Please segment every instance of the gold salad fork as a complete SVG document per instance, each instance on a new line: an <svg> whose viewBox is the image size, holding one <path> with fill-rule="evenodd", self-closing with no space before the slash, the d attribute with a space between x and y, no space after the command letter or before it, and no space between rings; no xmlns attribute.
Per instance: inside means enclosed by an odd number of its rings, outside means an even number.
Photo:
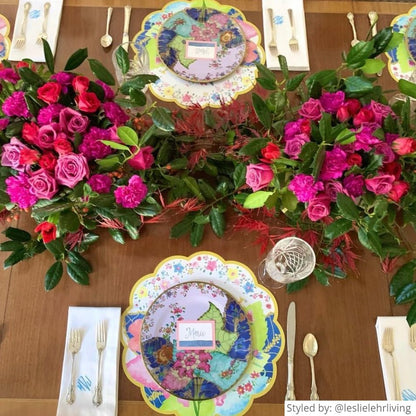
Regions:
<svg viewBox="0 0 416 416"><path fill-rule="evenodd" d="M97 407L101 405L103 400L102 395L102 382L101 378L102 362L102 354L105 348L106 344L106 330L104 321L100 321L97 325L96 332L96 346L98 353L97 381L93 398L93 404Z"/></svg>
<svg viewBox="0 0 416 416"><path fill-rule="evenodd" d="M72 354L72 361L71 368L70 383L67 394L66 398L67 404L73 404L75 400L75 356L79 351L81 347L81 331L78 329L71 329L70 334L68 345L69 352Z"/></svg>
<svg viewBox="0 0 416 416"><path fill-rule="evenodd" d="M295 25L293 15L293 11L292 9L288 9L288 12L291 29L292 35L290 39L289 40L289 46L292 51L297 51L299 48L299 43L295 33Z"/></svg>
<svg viewBox="0 0 416 416"><path fill-rule="evenodd" d="M268 46L272 54L278 55L278 52L276 40L276 31L273 14L273 10L272 8L268 8L268 14L270 22L271 30L271 37Z"/></svg>
<svg viewBox="0 0 416 416"><path fill-rule="evenodd" d="M393 332L393 328L387 327L384 331L382 341L382 347L392 358L392 363L394 382L395 391L394 400L401 400L401 397L398 376L396 366L396 362L395 358L393 354L394 350Z"/></svg>
<svg viewBox="0 0 416 416"><path fill-rule="evenodd" d="M46 40L48 36L47 31L48 21L49 11L51 4L48 2L47 1L44 5L44 13L43 17L42 30L37 39L36 43L40 45L41 43L42 45L42 39L44 39Z"/></svg>
<svg viewBox="0 0 416 416"><path fill-rule="evenodd" d="M20 29L20 33L15 43L15 48L22 49L26 42L26 33L27 19L29 12L31 8L31 3L27 1L24 5L23 14L23 20Z"/></svg>
<svg viewBox="0 0 416 416"><path fill-rule="evenodd" d="M410 336L409 338L410 346L416 353L416 324L413 324L410 328Z"/></svg>

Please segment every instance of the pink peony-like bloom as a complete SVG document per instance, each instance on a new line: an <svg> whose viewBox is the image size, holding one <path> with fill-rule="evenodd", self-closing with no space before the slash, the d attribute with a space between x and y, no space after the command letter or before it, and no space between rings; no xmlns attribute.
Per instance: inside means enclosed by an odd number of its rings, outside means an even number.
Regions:
<svg viewBox="0 0 416 416"><path fill-rule="evenodd" d="M47 82L42 86L38 88L37 93L37 97L43 101L49 104L53 104L57 102L59 99L60 94L62 89L62 87L59 83L55 82Z"/></svg>
<svg viewBox="0 0 416 416"><path fill-rule="evenodd" d="M301 118L296 121L289 122L285 124L284 131L284 136L285 140L287 140L298 134L305 134L309 136L311 132L311 124L310 120L303 118Z"/></svg>
<svg viewBox="0 0 416 416"><path fill-rule="evenodd" d="M269 185L273 178L274 174L270 166L266 164L248 164L246 172L246 182L249 187L255 192Z"/></svg>
<svg viewBox="0 0 416 416"><path fill-rule="evenodd" d="M57 103L48 106L40 109L37 117L37 121L39 125L47 125L53 122L58 120L60 112L66 107L61 104Z"/></svg>
<svg viewBox="0 0 416 416"><path fill-rule="evenodd" d="M320 101L318 99L310 98L307 102L303 103L302 107L301 108L298 112L301 116L307 119L313 120L316 121L320 120L322 116L323 108Z"/></svg>
<svg viewBox="0 0 416 416"><path fill-rule="evenodd" d="M349 196L352 197L358 197L362 195L364 191L364 184L365 186L364 178L362 175L358 175L353 174L346 176L343 180L343 184L344 188Z"/></svg>
<svg viewBox="0 0 416 416"><path fill-rule="evenodd" d="M304 144L310 141L310 139L308 135L304 133L299 133L301 134L297 134L289 139L286 140L284 151L290 158L294 159L298 159L301 152Z"/></svg>
<svg viewBox="0 0 416 416"><path fill-rule="evenodd" d="M85 177L88 177L89 173L89 169L87 160L84 155L71 153L59 157L55 169L55 176L57 183L68 186L72 188Z"/></svg>
<svg viewBox="0 0 416 416"><path fill-rule="evenodd" d="M136 208L142 201L145 197L147 193L147 188L140 177L134 174L129 180L128 185L118 187L114 192L116 202L125 208Z"/></svg>
<svg viewBox="0 0 416 416"><path fill-rule="evenodd" d="M352 145L353 149L356 151L360 150L369 151L373 148L373 146L380 142L380 140L376 137L372 135L373 131L368 125L363 127L362 126L361 131L356 132L356 140Z"/></svg>
<svg viewBox="0 0 416 416"><path fill-rule="evenodd" d="M331 202L335 202L339 193L344 193L344 189L342 185L339 181L332 180L327 182L326 182L324 187L325 189L325 194L330 198Z"/></svg>
<svg viewBox="0 0 416 416"><path fill-rule="evenodd" d="M20 172L18 177L10 176L5 180L6 186L6 191L9 196L11 202L15 203L22 209L26 209L31 207L37 202L37 198L34 193L32 188L28 180L29 178L25 173Z"/></svg>
<svg viewBox="0 0 416 416"><path fill-rule="evenodd" d="M117 127L122 125L126 123L129 119L129 117L117 103L111 102L105 102L102 106L105 114L108 119Z"/></svg>
<svg viewBox="0 0 416 416"><path fill-rule="evenodd" d="M30 184L35 195L40 199L45 199L49 200L55 195L58 190L57 184L55 178L49 173L45 170L41 169L33 174L28 180L29 184Z"/></svg>
<svg viewBox="0 0 416 416"><path fill-rule="evenodd" d="M9 119L7 118L0 118L0 131L2 131L6 129L9 123Z"/></svg>
<svg viewBox="0 0 416 416"><path fill-rule="evenodd" d="M20 159L21 151L24 149L30 149L22 143L16 137L12 137L9 143L3 145L3 149L1 159L1 166L7 166L19 171L24 171L24 164L21 163Z"/></svg>
<svg viewBox="0 0 416 416"><path fill-rule="evenodd" d="M87 183L91 186L91 189L95 192L102 194L100 193L109 193L111 188L112 183L112 179L107 175L103 174L96 174L91 176Z"/></svg>
<svg viewBox="0 0 416 416"><path fill-rule="evenodd" d="M378 154L383 155L383 163L390 163L394 161L396 157L396 156L391 147L391 146L384 142L380 142L375 144L375 153Z"/></svg>
<svg viewBox="0 0 416 416"><path fill-rule="evenodd" d="M52 75L51 78L52 79L59 83L62 87L62 91L65 95L68 91L68 87L72 84L72 81L75 76L74 74L67 72L59 72L57 73Z"/></svg>
<svg viewBox="0 0 416 416"><path fill-rule="evenodd" d="M328 195L324 194L319 194L309 201L307 208L307 215L311 221L318 221L326 217L330 214L330 199Z"/></svg>
<svg viewBox="0 0 416 416"><path fill-rule="evenodd" d="M105 96L104 95L104 100L112 100L115 96L115 94L111 87L107 84L100 80L98 80L97 79L96 84L100 85L103 88Z"/></svg>
<svg viewBox="0 0 416 416"><path fill-rule="evenodd" d="M297 174L288 185L288 189L294 193L300 202L307 202L311 200L320 190L321 192L324 188L322 181L315 182L313 175Z"/></svg>
<svg viewBox="0 0 416 416"><path fill-rule="evenodd" d="M110 129L101 129L97 127L92 127L89 132L84 135L82 143L79 146L79 151L83 153L85 157L89 160L97 159L101 159L107 156L114 151L108 146L102 143L101 140L112 140L113 136L113 131Z"/></svg>
<svg viewBox="0 0 416 416"><path fill-rule="evenodd" d="M47 125L40 127L37 137L35 139L35 144L42 149L53 149L54 143L57 138L59 127L58 123L52 123Z"/></svg>
<svg viewBox="0 0 416 416"><path fill-rule="evenodd" d="M323 93L319 99L320 102L325 112L333 114L337 113L338 109L344 104L345 97L345 93L342 91L338 91L334 93L328 92Z"/></svg>
<svg viewBox="0 0 416 416"><path fill-rule="evenodd" d="M0 70L0 79L5 80L3 81L9 82L15 85L20 78L19 74L11 68L5 68Z"/></svg>
<svg viewBox="0 0 416 416"><path fill-rule="evenodd" d="M336 147L330 151L326 151L324 160L320 174L320 179L325 180L336 179L342 176L343 173L349 166L347 162L347 155L340 147Z"/></svg>
<svg viewBox="0 0 416 416"><path fill-rule="evenodd" d="M392 200L396 202L399 202L401 198L405 195L406 195L410 188L410 187L409 183L402 181L397 181L393 183L392 188L388 193L388 197Z"/></svg>
<svg viewBox="0 0 416 416"><path fill-rule="evenodd" d="M370 104L370 109L373 111L374 115L374 120L381 126L383 122L383 121L388 115L392 115L394 114L390 106L379 103L372 100Z"/></svg>
<svg viewBox="0 0 416 416"><path fill-rule="evenodd" d="M29 118L31 115L26 103L25 98L25 93L21 91L17 91L12 93L9 97L4 100L2 107L2 109L5 115L10 117L14 116L19 117Z"/></svg>
<svg viewBox="0 0 416 416"><path fill-rule="evenodd" d="M146 146L142 148L141 148L138 154L136 154L133 158L128 160L128 164L133 168L137 170L143 170L147 169L151 167L154 161L154 158L152 154L153 149L154 148L150 146Z"/></svg>
<svg viewBox="0 0 416 416"><path fill-rule="evenodd" d="M77 133L83 134L87 130L89 123L89 118L70 108L66 107L59 113L59 125L62 131L68 133L72 137Z"/></svg>
<svg viewBox="0 0 416 416"><path fill-rule="evenodd" d="M386 174L380 175L369 179L365 179L365 185L368 190L378 195L387 194L391 191L395 178L393 175Z"/></svg>
<svg viewBox="0 0 416 416"><path fill-rule="evenodd" d="M395 153L401 156L406 155L412 153L416 151L416 141L414 138L408 137L400 137L395 139L392 143L392 148Z"/></svg>

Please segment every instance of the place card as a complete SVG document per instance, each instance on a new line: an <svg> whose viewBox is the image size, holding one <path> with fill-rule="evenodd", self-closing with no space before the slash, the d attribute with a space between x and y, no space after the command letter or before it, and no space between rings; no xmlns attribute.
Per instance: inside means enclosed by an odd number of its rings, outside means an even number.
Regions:
<svg viewBox="0 0 416 416"><path fill-rule="evenodd" d="M176 328L177 342L177 350L214 350L216 346L215 341L215 321L202 320L198 321L181 320L177 322Z"/></svg>
<svg viewBox="0 0 416 416"><path fill-rule="evenodd" d="M185 55L187 59L204 59L211 60L216 59L217 55L217 46L216 42L202 41L186 40L186 48Z"/></svg>

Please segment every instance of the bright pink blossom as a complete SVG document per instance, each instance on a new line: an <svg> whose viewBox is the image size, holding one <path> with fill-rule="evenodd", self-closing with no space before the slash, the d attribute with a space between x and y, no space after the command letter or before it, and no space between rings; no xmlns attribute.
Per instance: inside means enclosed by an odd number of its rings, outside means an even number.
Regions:
<svg viewBox="0 0 416 416"><path fill-rule="evenodd" d="M380 175L369 179L365 179L365 185L368 190L378 195L387 194L391 191L395 177L392 175L384 174L386 175Z"/></svg>
<svg viewBox="0 0 416 416"><path fill-rule="evenodd" d="M272 170L270 166L266 164L250 164L247 166L246 177L246 182L248 186L252 188L253 191L257 191L269 185L274 175Z"/></svg>
<svg viewBox="0 0 416 416"><path fill-rule="evenodd" d="M57 184L55 179L48 171L41 169L33 174L28 180L30 184L35 195L40 199L45 199L49 200L55 195L58 190Z"/></svg>
<svg viewBox="0 0 416 416"><path fill-rule="evenodd" d="M300 202L307 202L311 200L320 190L321 192L324 188L322 181L315 182L314 176L303 174L297 174L288 185L288 189L294 193L297 198Z"/></svg>
<svg viewBox="0 0 416 416"><path fill-rule="evenodd" d="M311 221L318 221L326 217L330 214L330 199L328 195L324 194L319 194L315 197L309 201L307 208L307 215Z"/></svg>
<svg viewBox="0 0 416 416"><path fill-rule="evenodd" d="M150 146L146 146L140 149L140 150L133 158L128 160L128 164L133 168L137 170L143 170L147 169L151 167L154 161L154 158L152 154L153 148Z"/></svg>
<svg viewBox="0 0 416 416"><path fill-rule="evenodd" d="M89 169L87 159L82 154L78 154L70 153L59 157L55 169L55 175L56 181L60 184L65 185L72 188L73 187L84 178L89 176Z"/></svg>

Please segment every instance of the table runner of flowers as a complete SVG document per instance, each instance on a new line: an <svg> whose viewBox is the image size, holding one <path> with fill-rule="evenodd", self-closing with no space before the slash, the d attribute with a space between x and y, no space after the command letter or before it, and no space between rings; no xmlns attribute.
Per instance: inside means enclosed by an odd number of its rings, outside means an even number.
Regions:
<svg viewBox="0 0 416 416"><path fill-rule="evenodd" d="M141 90L156 77L142 74L113 91L114 79L111 73L82 49L73 54L62 71L56 71L48 43L44 42L46 65L36 66L30 62L11 63L4 61L0 70L1 94L0 136L2 140L0 201L2 218L9 221L17 218L21 210L28 211L38 224L33 231L9 227L4 232L8 240L0 245L1 250L12 252L3 265L8 267L48 249L54 259L45 276L45 289L50 290L57 285L65 271L77 283L88 284L92 267L82 254L99 238L98 229L106 228L116 242L124 243L126 238L138 239L141 227L170 218L173 213L182 215L170 231L173 239L188 234L193 247L199 245L208 226L221 238L228 229L231 233L239 230L257 232L256 241L264 252L280 238L295 235L308 241L317 253L317 265L313 275L324 287L356 270L357 253L354 249L355 240L378 257L385 271L397 266L389 290L397 303L412 302L408 315L408 323L416 322L416 283L414 277L416 259L412 259L402 229L416 223L415 174L416 133L410 108L410 98L416 98L416 85L401 79L397 87L408 98L389 105L374 75L385 65L379 55L403 42L403 36L386 27L373 38L360 42L344 54L339 69L291 76L283 56L279 56L282 72L278 76L259 64L256 90L249 99L236 101L217 109L202 109L196 104L187 110L172 110L155 103L143 109L146 99ZM74 71L87 59L94 77L89 78ZM128 70L128 57L119 49L117 53L118 63L125 74ZM289 291L297 290L311 281L311 277L287 286Z"/></svg>

